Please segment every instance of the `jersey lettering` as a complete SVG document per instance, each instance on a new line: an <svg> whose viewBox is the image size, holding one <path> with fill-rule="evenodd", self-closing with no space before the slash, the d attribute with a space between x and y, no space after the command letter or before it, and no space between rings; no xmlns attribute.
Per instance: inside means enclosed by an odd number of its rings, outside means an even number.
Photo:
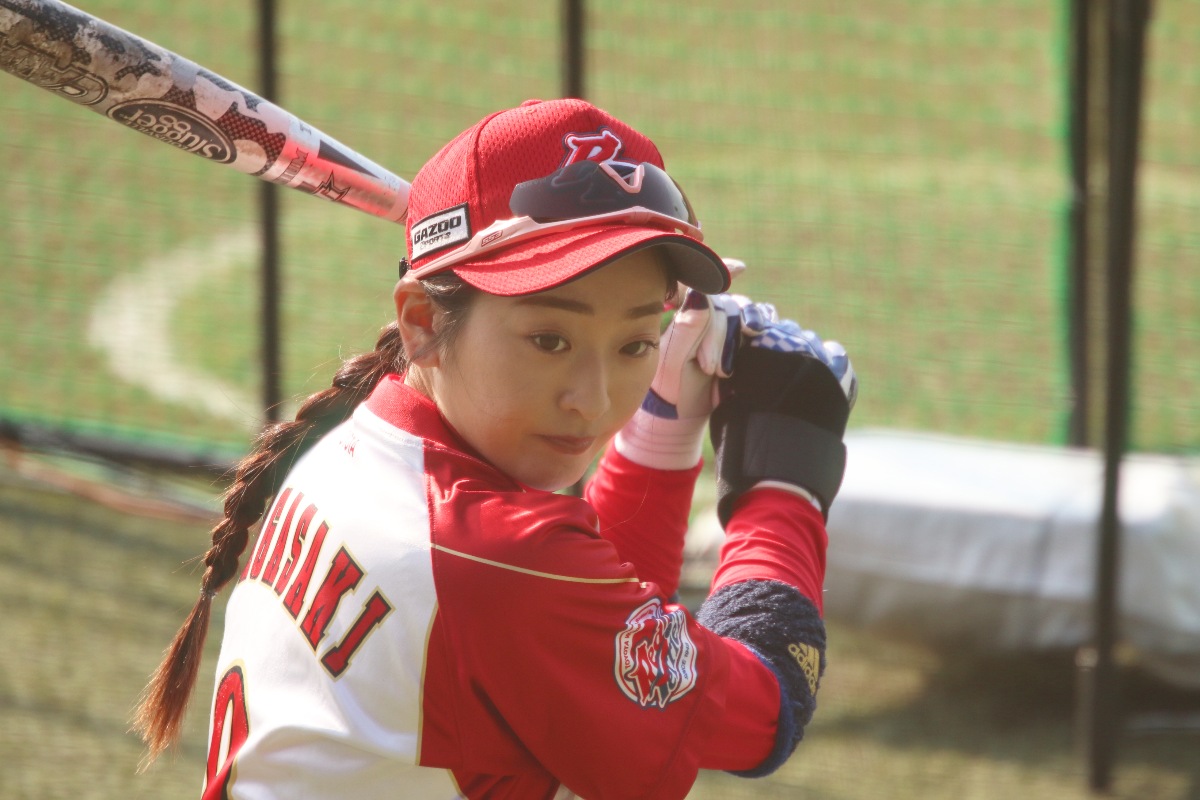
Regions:
<svg viewBox="0 0 1200 800"><path fill-rule="evenodd" d="M364 571L353 559L344 545L336 554L324 579L318 590L300 627L315 652L343 597L355 588L363 577Z"/></svg>
<svg viewBox="0 0 1200 800"><path fill-rule="evenodd" d="M291 544L289 556L280 573L274 587L277 595L282 594L284 588L289 580L299 558L303 543L307 535L308 529L317 512L316 506L310 504L301 516L291 537Z"/></svg>
<svg viewBox="0 0 1200 800"><path fill-rule="evenodd" d="M253 557L243 576L271 586L292 618L298 621L298 628L315 654L344 597L360 585L366 572L343 545L334 555L315 591L310 591L317 562L330 528L323 520L309 538L309 532L319 514L317 506L305 499L302 493L288 489L281 494L273 507ZM338 642L328 649L320 659L323 668L335 679L341 676L366 640L394 608L377 588L368 598L359 613ZM307 602L309 607L302 619L300 613Z"/></svg>
<svg viewBox="0 0 1200 800"><path fill-rule="evenodd" d="M332 677L338 678L349 665L351 659L365 640L375 629L392 609L391 605L377 589L367 601L359 615L346 634L338 644L328 650L321 660L322 664Z"/></svg>
<svg viewBox="0 0 1200 800"><path fill-rule="evenodd" d="M248 577L257 578L261 572L270 544L279 526L280 519L292 492L292 488L288 488L277 498L268 515L267 522L260 534L253 557L249 560L243 573L242 580Z"/></svg>
<svg viewBox="0 0 1200 800"><path fill-rule="evenodd" d="M267 562L262 572L262 582L270 586L275 581L282 559L294 515L304 498L302 493L297 492L294 501L288 509L286 516L280 528L275 545ZM311 505L307 506L315 512L315 507Z"/></svg>
<svg viewBox="0 0 1200 800"><path fill-rule="evenodd" d="M314 534L304 563L283 598L284 606L293 619L298 617L307 595L310 582L327 533L329 529L327 524L323 523Z"/></svg>
<svg viewBox="0 0 1200 800"><path fill-rule="evenodd" d="M249 735L249 722L245 692L245 678L241 664L232 666L222 677L215 693L213 708L212 735L209 745L203 800L227 800L230 779L237 754Z"/></svg>

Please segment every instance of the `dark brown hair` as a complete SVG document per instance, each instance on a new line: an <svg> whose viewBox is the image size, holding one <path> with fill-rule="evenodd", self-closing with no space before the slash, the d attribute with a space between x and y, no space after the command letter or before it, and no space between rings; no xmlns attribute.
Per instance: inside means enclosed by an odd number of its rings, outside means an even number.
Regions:
<svg viewBox="0 0 1200 800"><path fill-rule="evenodd" d="M259 435L252 451L239 462L233 472L233 481L224 494L224 517L211 531L212 544L203 557L205 570L201 579L200 596L176 635L147 686L134 713L133 725L148 747L146 766L177 740L196 679L209 624L212 600L238 573L240 557L248 545L251 527L259 521L291 466L312 443L348 417L387 373L402 373L408 364L397 322L384 326L373 351L347 359L332 379L331 387L309 396L299 408L293 421L272 424ZM476 291L449 272L422 282L439 312L434 339L429 346L430 351L448 346L459 331Z"/></svg>

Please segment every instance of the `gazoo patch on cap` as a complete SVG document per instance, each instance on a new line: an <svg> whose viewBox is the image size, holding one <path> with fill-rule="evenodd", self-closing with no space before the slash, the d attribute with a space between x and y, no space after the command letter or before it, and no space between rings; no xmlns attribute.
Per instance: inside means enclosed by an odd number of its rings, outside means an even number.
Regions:
<svg viewBox="0 0 1200 800"><path fill-rule="evenodd" d="M415 260L448 247L454 246L467 241L472 237L466 203L448 209L431 215L412 226L410 260Z"/></svg>

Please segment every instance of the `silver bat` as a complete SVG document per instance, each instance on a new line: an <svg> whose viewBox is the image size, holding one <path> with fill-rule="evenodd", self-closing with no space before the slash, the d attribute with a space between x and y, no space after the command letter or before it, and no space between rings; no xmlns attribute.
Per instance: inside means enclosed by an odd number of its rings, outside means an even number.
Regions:
<svg viewBox="0 0 1200 800"><path fill-rule="evenodd" d="M178 55L140 37L57 0L0 0L0 69L174 147L271 182L293 188L399 223L406 219L409 183L280 107Z"/></svg>

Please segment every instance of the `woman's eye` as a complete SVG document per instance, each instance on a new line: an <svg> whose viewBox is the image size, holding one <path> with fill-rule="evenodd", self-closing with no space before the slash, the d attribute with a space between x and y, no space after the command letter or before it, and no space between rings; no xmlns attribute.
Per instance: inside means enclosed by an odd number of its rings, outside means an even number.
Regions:
<svg viewBox="0 0 1200 800"><path fill-rule="evenodd" d="M628 344L621 350L624 354L635 357L640 357L648 355L651 351L658 348L658 342L650 340L639 340Z"/></svg>
<svg viewBox="0 0 1200 800"><path fill-rule="evenodd" d="M530 338L536 347L545 352L551 353L562 352L568 348L568 344L564 337L556 334L550 334L536 334Z"/></svg>

